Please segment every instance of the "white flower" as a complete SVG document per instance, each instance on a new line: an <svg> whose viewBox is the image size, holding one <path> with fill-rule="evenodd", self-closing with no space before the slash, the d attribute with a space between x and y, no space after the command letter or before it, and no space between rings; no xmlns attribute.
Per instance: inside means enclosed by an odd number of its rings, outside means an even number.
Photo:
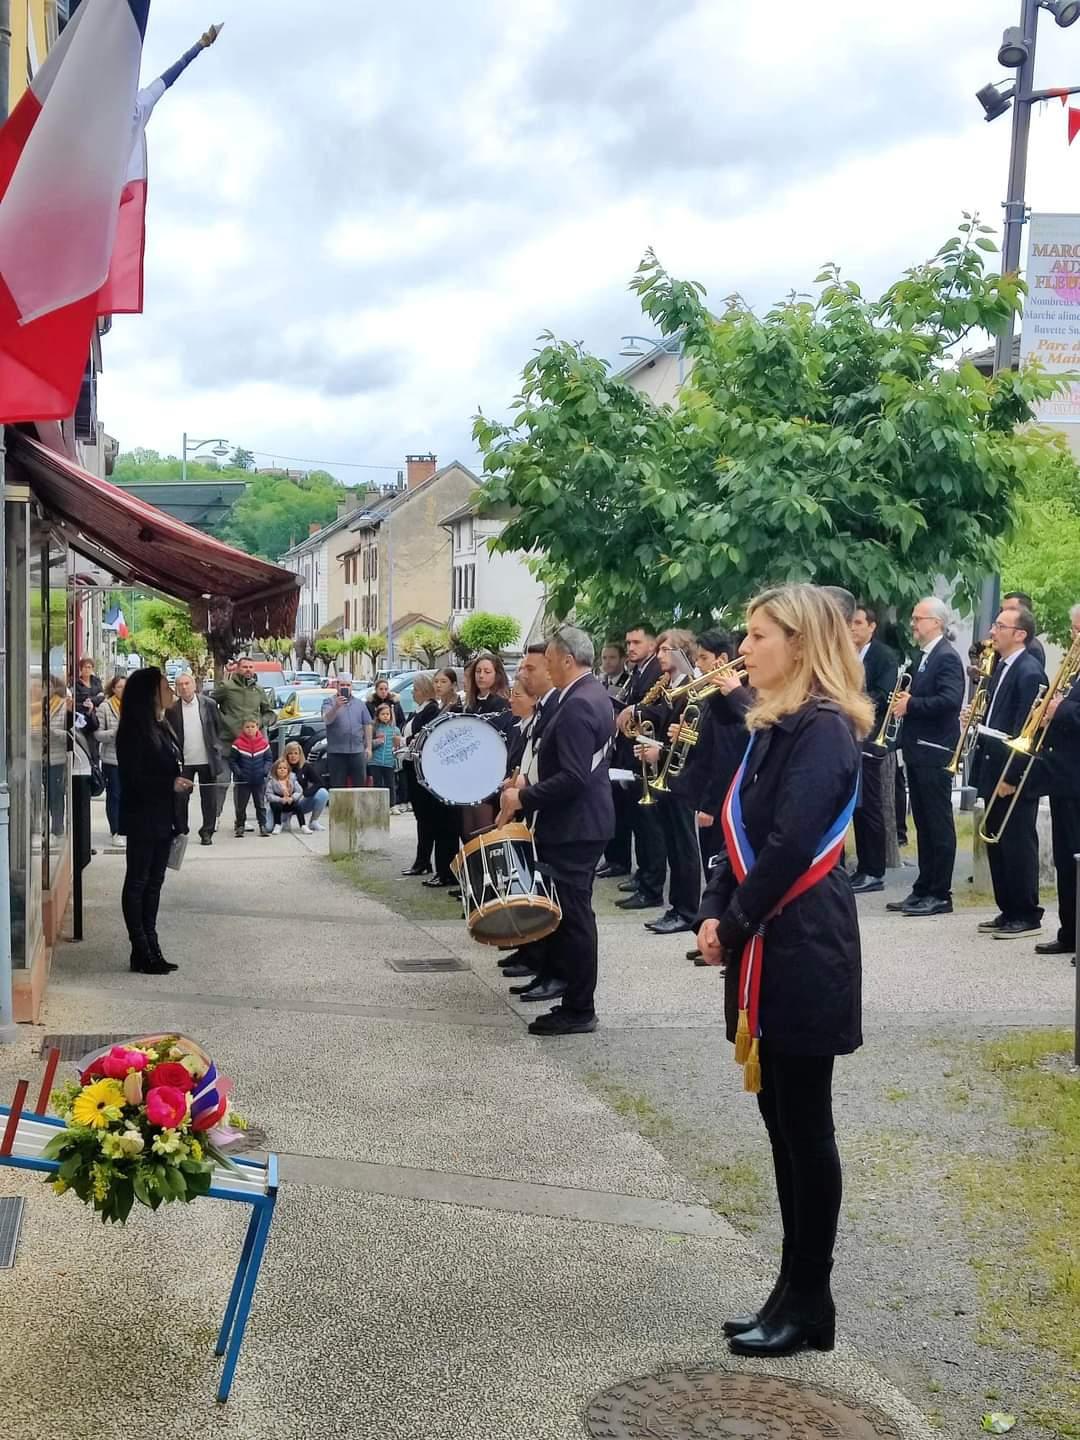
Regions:
<svg viewBox="0 0 1080 1440"><path fill-rule="evenodd" d="M124 1155L131 1157L138 1155L144 1150L144 1138L138 1130L127 1128L117 1138Z"/></svg>

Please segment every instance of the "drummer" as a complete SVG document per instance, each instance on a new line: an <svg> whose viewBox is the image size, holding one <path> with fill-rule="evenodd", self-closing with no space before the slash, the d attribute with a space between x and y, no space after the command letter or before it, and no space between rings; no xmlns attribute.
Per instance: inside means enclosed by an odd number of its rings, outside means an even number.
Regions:
<svg viewBox="0 0 1080 1440"><path fill-rule="evenodd" d="M450 888L455 898L460 898L456 880L450 868L452 861L458 850L460 836L458 808L433 796L433 814L435 875L421 883L428 888ZM439 706L439 714L460 713L462 708L458 693L457 672L450 667L438 671L434 677L435 698Z"/></svg>
<svg viewBox="0 0 1080 1440"><path fill-rule="evenodd" d="M465 702L465 714L482 716L506 739L513 720L509 702L510 685L502 660L488 652L481 652L469 663L464 672ZM496 791L490 798L475 805L462 806L460 814L460 839L468 839L477 833L492 827L498 810L498 795Z"/></svg>

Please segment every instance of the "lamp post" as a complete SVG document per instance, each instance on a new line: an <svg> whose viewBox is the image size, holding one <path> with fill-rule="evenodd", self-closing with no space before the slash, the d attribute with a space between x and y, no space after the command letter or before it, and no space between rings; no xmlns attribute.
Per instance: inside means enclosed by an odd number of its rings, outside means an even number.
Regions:
<svg viewBox="0 0 1080 1440"><path fill-rule="evenodd" d="M681 335L671 336L666 340L634 335L625 335L621 337L622 347L618 352L621 357L630 358L658 357L663 354L677 354L679 366L679 381L680 387L685 379L684 368L684 359L685 353ZM642 345L649 348L642 349Z"/></svg>
<svg viewBox="0 0 1080 1440"><path fill-rule="evenodd" d="M229 442L221 438L217 438L198 441L191 439L185 431L182 436L182 460L181 481L186 483L187 475L187 460L189 454L193 454L207 446L213 447L212 453L219 458L223 458L229 454Z"/></svg>

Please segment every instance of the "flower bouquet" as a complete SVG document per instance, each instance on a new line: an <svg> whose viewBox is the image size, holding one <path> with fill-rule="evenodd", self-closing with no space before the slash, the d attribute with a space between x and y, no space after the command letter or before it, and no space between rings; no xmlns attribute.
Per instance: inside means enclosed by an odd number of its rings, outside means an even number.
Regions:
<svg viewBox="0 0 1080 1440"><path fill-rule="evenodd" d="M78 1079L51 1093L51 1104L67 1126L48 1143L43 1156L59 1162L56 1178L47 1181L58 1195L70 1190L101 1215L102 1221L125 1222L135 1200L155 1211L162 1202L190 1201L209 1192L215 1165L236 1169L221 1150L245 1128L243 1121L229 1110L230 1082L219 1075L214 1063L196 1043L180 1035L159 1035L134 1039L83 1058Z"/></svg>

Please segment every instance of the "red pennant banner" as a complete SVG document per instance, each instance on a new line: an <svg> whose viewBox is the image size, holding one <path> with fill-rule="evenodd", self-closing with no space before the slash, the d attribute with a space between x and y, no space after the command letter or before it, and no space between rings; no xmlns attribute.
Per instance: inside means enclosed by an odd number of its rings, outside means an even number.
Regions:
<svg viewBox="0 0 1080 1440"><path fill-rule="evenodd" d="M1068 113L1068 143L1071 145L1078 132L1080 134L1080 108L1070 106Z"/></svg>

